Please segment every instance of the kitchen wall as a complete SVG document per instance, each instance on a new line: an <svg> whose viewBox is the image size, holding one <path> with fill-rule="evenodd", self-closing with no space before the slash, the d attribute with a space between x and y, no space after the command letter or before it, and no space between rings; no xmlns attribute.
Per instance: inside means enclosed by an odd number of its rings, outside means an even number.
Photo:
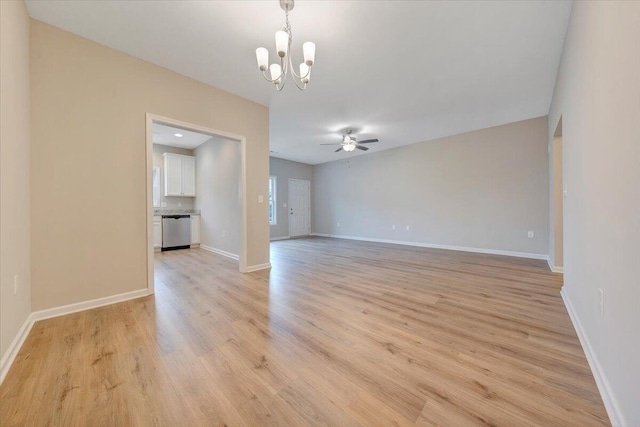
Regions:
<svg viewBox="0 0 640 427"><path fill-rule="evenodd" d="M37 244L32 246L32 309L39 310L144 289L147 285L146 113L150 113L246 137L248 267L269 263L269 239L268 204L258 204L258 195L268 195L269 113L266 107L37 21L31 20L31 109L32 153L31 160L32 238Z"/></svg>
<svg viewBox="0 0 640 427"><path fill-rule="evenodd" d="M313 168L312 203L314 233L355 237L525 253L546 257L548 251L549 229L549 168L547 154L547 117L542 117L356 157L345 156L343 160L317 165ZM535 238L527 238L528 231L534 231Z"/></svg>
<svg viewBox="0 0 640 427"><path fill-rule="evenodd" d="M548 142L552 143L558 122L562 120L563 167L567 196L564 200L564 295L588 356L606 406L614 425L640 426L640 309L640 2L609 1L611 2L574 2L549 117ZM602 314L599 303L601 289L604 302Z"/></svg>
<svg viewBox="0 0 640 427"><path fill-rule="evenodd" d="M277 224L270 227L270 233L271 239L289 237L289 215L288 202L288 179L298 179L312 181L313 173L313 166L307 164L276 158L270 156L270 175L277 176L276 191L276 214Z"/></svg>
<svg viewBox="0 0 640 427"><path fill-rule="evenodd" d="M195 208L201 210L201 220L200 224L201 246L211 248L238 256L240 249L241 227L241 151L239 142L215 137L195 148L196 162L196 180L197 196L195 200Z"/></svg>
<svg viewBox="0 0 640 427"><path fill-rule="evenodd" d="M31 244L30 163L31 140L30 123L30 94L29 19L23 1L0 1L0 237L0 355L2 356L0 370L4 374L7 360L10 356L7 351L31 312ZM17 274L19 287L14 292L14 279Z"/></svg>
<svg viewBox="0 0 640 427"><path fill-rule="evenodd" d="M163 155L165 152L169 153L193 156L195 151L189 149L173 147L157 144L153 144L153 163L154 167L160 167L161 176L160 177L161 195L160 199L161 205L157 208L164 209L192 209L194 206L194 198L190 197L186 197L164 196L164 180L165 176L164 171L164 159ZM167 204L167 207L161 206L163 202ZM196 185L196 192L198 191L198 187Z"/></svg>

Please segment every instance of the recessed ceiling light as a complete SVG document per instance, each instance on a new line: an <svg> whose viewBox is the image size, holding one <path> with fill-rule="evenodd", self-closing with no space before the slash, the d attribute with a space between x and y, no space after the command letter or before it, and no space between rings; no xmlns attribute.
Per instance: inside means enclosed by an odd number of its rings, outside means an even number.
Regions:
<svg viewBox="0 0 640 427"><path fill-rule="evenodd" d="M174 134L175 137L179 137L179 138L183 137L183 134L177 133Z"/></svg>

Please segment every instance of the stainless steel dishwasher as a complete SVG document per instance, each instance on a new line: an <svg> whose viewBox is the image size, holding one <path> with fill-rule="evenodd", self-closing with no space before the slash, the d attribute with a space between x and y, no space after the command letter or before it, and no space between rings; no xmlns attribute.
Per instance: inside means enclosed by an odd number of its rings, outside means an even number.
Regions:
<svg viewBox="0 0 640 427"><path fill-rule="evenodd" d="M191 220L190 215L162 215L162 251L178 249L185 249L190 247L191 241Z"/></svg>

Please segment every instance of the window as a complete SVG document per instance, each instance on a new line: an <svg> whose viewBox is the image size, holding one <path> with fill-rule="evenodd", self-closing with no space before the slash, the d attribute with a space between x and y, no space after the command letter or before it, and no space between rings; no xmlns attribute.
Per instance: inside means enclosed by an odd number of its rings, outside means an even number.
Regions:
<svg viewBox="0 0 640 427"><path fill-rule="evenodd" d="M153 173L152 177L153 185L153 207L160 207L160 167L153 167Z"/></svg>
<svg viewBox="0 0 640 427"><path fill-rule="evenodd" d="M269 221L270 225L277 225L276 210L276 188L277 176L270 176L269 179Z"/></svg>

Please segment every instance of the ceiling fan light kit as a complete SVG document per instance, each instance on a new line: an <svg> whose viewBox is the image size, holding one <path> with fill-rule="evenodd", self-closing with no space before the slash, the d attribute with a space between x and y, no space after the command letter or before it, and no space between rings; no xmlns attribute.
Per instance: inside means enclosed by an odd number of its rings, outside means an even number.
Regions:
<svg viewBox="0 0 640 427"><path fill-rule="evenodd" d="M256 48L256 57L259 69L266 80L275 84L276 89L280 91L284 88L289 71L293 76L293 80L298 89L305 90L310 80L311 70L315 60L315 43L308 41L303 44L303 54L304 62L300 63L299 68L300 74L297 74L293 66L291 54L292 36L292 32L288 14L294 7L294 0L280 0L280 6L285 12L285 23L282 29L275 34L276 52L280 62L269 65L269 50L263 47ZM266 74L269 69L269 75Z"/></svg>
<svg viewBox="0 0 640 427"><path fill-rule="evenodd" d="M347 129L346 134L342 136L342 143L336 143L320 144L323 145L340 145L341 147L334 151L337 152L343 151L349 152L353 152L356 148L366 152L370 148L360 145L365 144L374 143L380 141L377 139L370 139L358 142L355 136L351 135L353 131L352 129Z"/></svg>

